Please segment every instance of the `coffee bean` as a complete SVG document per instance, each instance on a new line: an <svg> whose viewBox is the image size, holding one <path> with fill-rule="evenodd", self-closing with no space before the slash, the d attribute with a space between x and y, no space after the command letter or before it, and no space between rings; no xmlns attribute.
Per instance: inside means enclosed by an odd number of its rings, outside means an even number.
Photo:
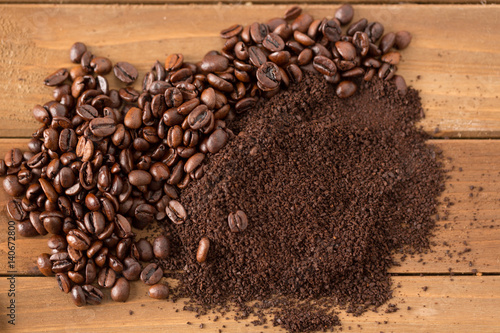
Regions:
<svg viewBox="0 0 500 333"><path fill-rule="evenodd" d="M46 196L49 201L53 203L56 203L58 198L58 194L51 183L48 180L41 178L39 180L40 186L41 184L42 189Z"/></svg>
<svg viewBox="0 0 500 333"><path fill-rule="evenodd" d="M284 19L287 20L293 20L297 18L302 12L302 8L298 6L293 6L289 8L286 11L284 15Z"/></svg>
<svg viewBox="0 0 500 333"><path fill-rule="evenodd" d="M134 281L139 280L141 272L142 271L141 266L137 260L131 257L126 257L124 260L124 268L122 272L122 274L126 279L130 281Z"/></svg>
<svg viewBox="0 0 500 333"><path fill-rule="evenodd" d="M89 121L93 119L98 117L99 115L98 111L93 107L90 105L86 105L87 104L77 107L76 112L81 118L87 121Z"/></svg>
<svg viewBox="0 0 500 333"><path fill-rule="evenodd" d="M65 293L69 293L71 290L71 281L67 273L57 273L56 276L56 281L60 290Z"/></svg>
<svg viewBox="0 0 500 333"><path fill-rule="evenodd" d="M396 86L396 87L401 95L405 95L407 91L407 86L405 81L403 77L399 75L395 75L393 79Z"/></svg>
<svg viewBox="0 0 500 333"><path fill-rule="evenodd" d="M116 121L110 118L96 118L91 121L90 122L89 127L93 134L98 137L104 137L112 135L115 132L116 128Z"/></svg>
<svg viewBox="0 0 500 333"><path fill-rule="evenodd" d="M202 104L198 106L189 114L188 118L187 116L187 121L191 129L196 130L198 130L204 127L212 121L213 121L213 112L209 111L207 106L203 104Z"/></svg>
<svg viewBox="0 0 500 333"><path fill-rule="evenodd" d="M257 79L267 91L275 88L279 86L281 79L281 75L279 69L277 65L271 62L266 62L257 69L256 76Z"/></svg>
<svg viewBox="0 0 500 333"><path fill-rule="evenodd" d="M344 4L339 8L336 10L334 17L343 25L348 24L352 19L354 15L354 10L351 4Z"/></svg>
<svg viewBox="0 0 500 333"><path fill-rule="evenodd" d="M154 221L157 212L155 208L151 205L147 204L140 204L142 205L137 206L135 210L135 218L143 223L148 224Z"/></svg>
<svg viewBox="0 0 500 333"><path fill-rule="evenodd" d="M55 273L61 273L69 271L73 266L73 264L67 252L58 252L58 253L51 254L50 259L52 263L52 271Z"/></svg>
<svg viewBox="0 0 500 333"><path fill-rule="evenodd" d="M92 53L88 50L85 52L84 52L81 58L80 63L84 73L88 74L92 73L93 69L90 65L92 58L94 57Z"/></svg>
<svg viewBox="0 0 500 333"><path fill-rule="evenodd" d="M70 50L70 60L74 63L80 63L82 55L87 51L86 45L80 42L77 42L73 44Z"/></svg>
<svg viewBox="0 0 500 333"><path fill-rule="evenodd" d="M330 59L320 55L314 57L313 62L313 67L320 73L324 75L330 76L334 76L337 72L337 68L334 62Z"/></svg>
<svg viewBox="0 0 500 333"><path fill-rule="evenodd" d="M365 29L365 33L367 33L370 38L370 40L374 43L383 35L384 29L383 25L378 22L373 22L368 25Z"/></svg>
<svg viewBox="0 0 500 333"><path fill-rule="evenodd" d="M150 184L152 180L152 178L151 174L146 171L142 170L134 170L129 173L128 177L129 183L135 186L142 186Z"/></svg>
<svg viewBox="0 0 500 333"><path fill-rule="evenodd" d="M385 54L381 57L381 59L382 61L389 64L394 65L400 64L399 63L401 56L399 52L390 52Z"/></svg>
<svg viewBox="0 0 500 333"><path fill-rule="evenodd" d="M61 84L68 78L69 74L67 70L68 69L62 68L56 71L44 79L44 84L48 86L57 86Z"/></svg>
<svg viewBox="0 0 500 333"><path fill-rule="evenodd" d="M72 288L71 292L73 301L76 306L81 307L85 305L86 305L86 301L85 294L83 291L82 287L78 285L76 285Z"/></svg>
<svg viewBox="0 0 500 333"><path fill-rule="evenodd" d="M112 68L112 64L110 60L104 57L95 57L91 60L90 65L96 74L100 75L104 75L108 74L111 70Z"/></svg>
<svg viewBox="0 0 500 333"><path fill-rule="evenodd" d="M101 304L103 299L104 299L104 296L101 290L89 284L85 284L82 288L85 295L86 303L92 305L96 305Z"/></svg>
<svg viewBox="0 0 500 333"><path fill-rule="evenodd" d="M267 57L266 56L261 49L255 46L250 46L248 50L250 63L255 67L259 67L267 61Z"/></svg>
<svg viewBox="0 0 500 333"><path fill-rule="evenodd" d="M132 65L130 63L124 62L118 62L114 65L113 69L114 75L121 81L127 84L131 84L132 83L137 79L138 75L137 69Z"/></svg>
<svg viewBox="0 0 500 333"><path fill-rule="evenodd" d="M275 52L283 50L285 48L285 44L282 38L278 34L274 33L271 33L266 36L262 42L262 46L263 46L267 49L272 52Z"/></svg>
<svg viewBox="0 0 500 333"><path fill-rule="evenodd" d="M301 14L297 17L296 17L291 26L293 31L299 31L303 33L306 33L309 27L313 20L312 16L308 14Z"/></svg>
<svg viewBox="0 0 500 333"><path fill-rule="evenodd" d="M6 166L6 167L10 168L12 167L14 168L20 166L23 160L23 155L21 151L19 149L15 148L10 150L6 153L4 162Z"/></svg>
<svg viewBox="0 0 500 333"><path fill-rule="evenodd" d="M214 154L218 152L222 147L224 147L227 142L229 137L226 131L222 129L217 129L212 133L208 139L207 144L207 148L209 152Z"/></svg>
<svg viewBox="0 0 500 333"><path fill-rule="evenodd" d="M405 31L400 31L396 33L395 40L395 45L397 49L402 50L408 47L412 39L412 35L409 32Z"/></svg>
<svg viewBox="0 0 500 333"><path fill-rule="evenodd" d="M113 301L120 302L124 302L128 299L130 292L130 285L128 281L124 277L120 277L116 282L114 286L112 287L111 292L111 297Z"/></svg>
<svg viewBox="0 0 500 333"><path fill-rule="evenodd" d="M336 20L324 20L320 26L319 28L328 41L332 42L336 42L340 40L342 31L341 32L341 28L339 24Z"/></svg>
<svg viewBox="0 0 500 333"><path fill-rule="evenodd" d="M184 166L184 170L186 173L190 173L194 171L203 161L205 157L205 154L201 153L197 153L193 155L192 155L186 162Z"/></svg>
<svg viewBox="0 0 500 333"><path fill-rule="evenodd" d="M149 285L153 285L159 282L163 276L163 269L153 262L145 267L141 273L140 278L145 284Z"/></svg>
<svg viewBox="0 0 500 333"><path fill-rule="evenodd" d="M209 54L204 57L200 65L201 70L205 72L222 72L226 70L228 68L229 64L229 60L225 57L220 55L214 54Z"/></svg>
<svg viewBox="0 0 500 333"><path fill-rule="evenodd" d="M170 243L167 237L163 235L159 235L154 241L153 244L153 248L154 256L158 259L166 259L169 257L170 253Z"/></svg>
<svg viewBox="0 0 500 333"><path fill-rule="evenodd" d="M250 25L250 35L253 41L257 44L261 44L266 36L267 36L269 32L268 27L266 24L262 24L257 22L254 22L254 23Z"/></svg>
<svg viewBox="0 0 500 333"><path fill-rule="evenodd" d="M368 36L369 35L364 32L358 31L354 34L353 39L353 43L359 51L361 56L364 57L368 54L370 47L370 41Z"/></svg>
<svg viewBox="0 0 500 333"><path fill-rule="evenodd" d="M173 223L178 224L182 224L187 218L187 213L184 207L179 202L175 200L171 200L166 208L166 213L169 218Z"/></svg>
<svg viewBox="0 0 500 333"><path fill-rule="evenodd" d="M347 31L347 35L349 36L353 36L357 31L364 31L368 24L368 21L364 18L350 25Z"/></svg>
<svg viewBox="0 0 500 333"><path fill-rule="evenodd" d="M241 25L237 24L234 25L229 27L225 29L221 30L220 35L222 38L227 39L231 38L240 34L243 29L243 28Z"/></svg>
<svg viewBox="0 0 500 333"><path fill-rule="evenodd" d="M133 129L137 129L141 127L142 123L142 121L143 111L137 107L133 107L128 110L128 111L125 116L124 121L124 125L129 128Z"/></svg>
<svg viewBox="0 0 500 333"><path fill-rule="evenodd" d="M210 72L207 76L207 80L209 84L213 86L215 88L223 92L232 92L234 89L232 84L219 76L211 73Z"/></svg>
<svg viewBox="0 0 500 333"><path fill-rule="evenodd" d="M150 242L143 238L134 244L138 252L139 256L139 260L146 262L151 261L154 257L153 249L151 244L150 243Z"/></svg>
<svg viewBox="0 0 500 333"><path fill-rule="evenodd" d="M104 215L99 211L92 211L85 214L84 221L86 229L89 233L97 235L101 234L104 230L106 224ZM101 205L97 204L88 204L87 207L89 206L99 209ZM87 195L87 199L90 196L94 196L91 193ZM97 197L95 200L99 203Z"/></svg>
<svg viewBox="0 0 500 333"><path fill-rule="evenodd" d="M378 75L378 77L381 79L388 81L394 77L396 71L396 67L386 62L379 68Z"/></svg>
<svg viewBox="0 0 500 333"><path fill-rule="evenodd" d="M396 34L392 32L388 32L390 33L385 34L380 41L379 46L383 54L384 54L390 51L390 49L394 46L396 39Z"/></svg>
<svg viewBox="0 0 500 333"><path fill-rule="evenodd" d="M228 216L228 224L231 231L235 233L243 231L247 228L248 224L248 220L247 216L243 211L239 210L234 213L230 213Z"/></svg>
<svg viewBox="0 0 500 333"><path fill-rule="evenodd" d="M46 253L43 253L38 256L37 261L37 266L39 270L43 275L47 276L51 276L53 275L52 268L52 263L50 260L50 255Z"/></svg>
<svg viewBox="0 0 500 333"><path fill-rule="evenodd" d="M76 229L74 229L69 231L66 237L68 244L77 250L86 250L90 247L91 241L90 237L80 230Z"/></svg>
<svg viewBox="0 0 500 333"><path fill-rule="evenodd" d="M206 237L202 237L199 243L199 244L196 255L196 259L199 263L203 263L205 262L207 258L210 245L210 242L208 238Z"/></svg>
<svg viewBox="0 0 500 333"><path fill-rule="evenodd" d="M21 200L15 199L11 199L7 204L7 211L9 215L13 220L17 221L21 221L27 218L28 216L26 212L23 209L21 205Z"/></svg>
<svg viewBox="0 0 500 333"><path fill-rule="evenodd" d="M350 81L343 81L338 84L338 85L336 89L336 93L338 97L342 98L346 98L351 96L357 91L357 87L356 84Z"/></svg>
<svg viewBox="0 0 500 333"><path fill-rule="evenodd" d="M23 237L33 237L39 235L39 234L30 221L23 221L17 223L17 233Z"/></svg>
<svg viewBox="0 0 500 333"><path fill-rule="evenodd" d="M356 55L356 50L355 46L351 43L349 42L339 41L335 43L335 45L336 49L342 57L346 60L351 61L355 59Z"/></svg>

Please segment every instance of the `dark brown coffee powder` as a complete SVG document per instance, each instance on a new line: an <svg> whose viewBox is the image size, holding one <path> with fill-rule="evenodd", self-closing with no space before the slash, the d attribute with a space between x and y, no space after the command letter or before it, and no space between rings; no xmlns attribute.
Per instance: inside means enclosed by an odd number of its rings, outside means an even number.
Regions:
<svg viewBox="0 0 500 333"><path fill-rule="evenodd" d="M437 198L443 189L444 175L436 149L425 142L428 137L414 124L424 116L417 90L409 89L405 96L401 96L392 84L379 80L362 84L356 95L348 99L338 99L332 86L316 75L307 74L303 81L244 114L229 125L236 135L219 153L209 158L203 179L192 183L182 192L181 201L191 217L184 225L168 226L180 257L187 261L165 262L167 267L185 268L181 278L181 293L204 305L221 305L233 300L240 304L254 300L261 301L257 307L276 306L274 323L292 331L309 331L330 328L339 322L330 308L333 304L344 307L350 312L361 314L369 308L379 306L391 298L391 281L387 270L395 263L390 255L396 251L418 251L429 247L428 238L435 223L432 217L436 212ZM237 233L231 232L227 220L228 213L243 210L249 219L247 230ZM205 236L211 240L207 261L201 264L195 260L199 240Z"/></svg>

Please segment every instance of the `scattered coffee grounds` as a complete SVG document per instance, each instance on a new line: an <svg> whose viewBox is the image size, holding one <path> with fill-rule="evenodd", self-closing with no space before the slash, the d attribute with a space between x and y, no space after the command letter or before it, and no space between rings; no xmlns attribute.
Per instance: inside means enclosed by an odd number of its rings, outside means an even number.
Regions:
<svg viewBox="0 0 500 333"><path fill-rule="evenodd" d="M202 304L219 304L229 301L269 300L281 296L302 300L326 299L327 304L345 306L349 312L360 314L370 307L378 307L391 297L391 280L387 271L394 263L390 253L396 250L418 251L428 247L428 237L435 223L431 216L436 213L437 198L443 189L444 176L435 148L425 143L427 136L414 125L423 115L419 94L411 88L403 97L393 84L378 80L361 84L359 93L350 99L338 99L333 88L321 77L307 73L303 81L244 114L229 125L237 136L207 162L204 178L184 189L180 199L188 210L190 218L178 231L187 262L180 282L184 292ZM319 317L313 312L297 311L286 307L278 311L274 322L292 331L317 330L335 323L334 315ZM243 210L248 218L248 227L242 232L232 232L228 224L228 214ZM210 239L210 248L206 262L199 264L194 257L201 237Z"/></svg>

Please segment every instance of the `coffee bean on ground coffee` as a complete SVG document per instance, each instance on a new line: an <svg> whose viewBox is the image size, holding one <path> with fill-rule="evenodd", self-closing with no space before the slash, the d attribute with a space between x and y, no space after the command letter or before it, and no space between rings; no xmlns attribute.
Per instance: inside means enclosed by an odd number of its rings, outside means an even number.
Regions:
<svg viewBox="0 0 500 333"><path fill-rule="evenodd" d="M435 223L431 216L436 212L437 198L443 189L444 176L436 148L425 143L426 135L414 125L424 114L417 91L410 89L403 97L393 84L377 79L360 85L357 95L349 99L337 98L333 87L320 76L306 73L303 81L236 119L229 127L238 135L206 163L204 178L189 185L181 194L180 200L188 211L190 218L179 228L175 228L175 241L181 243L185 252L181 257L187 260L181 280L182 292L202 304L220 305L228 301L274 300L272 306L279 306L274 323L293 331L316 330L335 323L335 314L292 311L283 299L311 300L320 298L328 305L339 305L356 314L381 305L391 297L391 280L387 271L394 263L390 254L397 250L416 251L428 248L428 236ZM228 215L239 210L245 211L249 225L243 232L233 233L227 222ZM210 239L210 249L203 265L196 261L196 253L202 236Z"/></svg>

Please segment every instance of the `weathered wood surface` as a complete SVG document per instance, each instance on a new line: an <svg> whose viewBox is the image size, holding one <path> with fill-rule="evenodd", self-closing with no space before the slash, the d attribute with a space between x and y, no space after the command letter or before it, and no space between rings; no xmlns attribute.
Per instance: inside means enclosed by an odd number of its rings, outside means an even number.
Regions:
<svg viewBox="0 0 500 333"><path fill-rule="evenodd" d="M167 54L181 51L189 61L198 61L208 50L221 48L222 41L218 36L220 30L234 23L248 24L282 15L289 5L220 5L63 5L0 5L0 39L2 43L0 50L0 94L3 98L0 104L0 137L27 137L38 126L31 116L32 106L50 100L51 89L42 85L43 78L59 67L69 67L68 50L74 41L87 42L94 54L110 57L111 61L127 60L139 68L142 76L157 59L163 61ZM415 35L411 47L403 52L403 62L399 65L400 73L416 88L421 90L423 103L428 113L422 124L425 130L437 136L462 137L500 137L500 30L497 25L500 18L500 6L444 5L357 5L355 19L362 17L382 22L388 31L409 30ZM315 17L332 16L337 4L323 5L304 5L305 9Z"/></svg>
<svg viewBox="0 0 500 333"><path fill-rule="evenodd" d="M79 309L72 303L70 296L59 291L54 278L30 277L17 277L16 282L16 327L9 325L4 317L0 322L0 331L33 332L164 332L218 332L218 328L225 332L284 332L268 323L268 329L250 324L255 318L235 321L233 312L223 316L216 323L207 318L214 318L213 313L196 319L194 313L182 311L184 299L177 302L150 299L147 295L147 286L140 282L132 283L130 299L125 303L116 303L110 300L109 291L105 291L106 300L99 306L87 306ZM390 302L397 304L398 312L386 314L383 307L376 313L369 311L360 317L354 317L341 312L340 317L344 326L343 331L352 332L492 332L500 332L500 322L497 317L500 310L500 280L498 276L467 277L427 276L423 277L394 277L394 283L402 286L395 291L395 298ZM7 290L10 282L3 277L0 281L0 290ZM204 324L204 328L200 331L200 324Z"/></svg>

